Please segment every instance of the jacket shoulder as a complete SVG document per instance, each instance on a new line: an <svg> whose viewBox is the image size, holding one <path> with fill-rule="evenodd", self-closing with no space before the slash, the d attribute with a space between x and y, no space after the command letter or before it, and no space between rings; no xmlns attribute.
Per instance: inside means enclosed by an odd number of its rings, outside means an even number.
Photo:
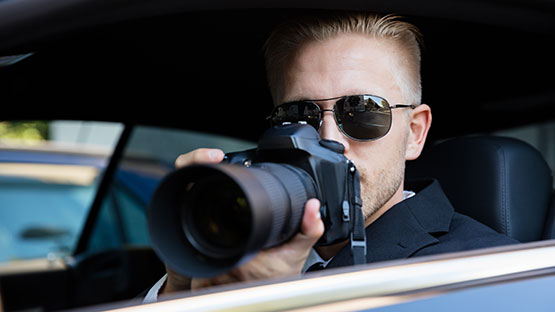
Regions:
<svg viewBox="0 0 555 312"><path fill-rule="evenodd" d="M446 252L450 252L463 251L491 247L515 244L521 243L520 242L506 235L499 233L487 226L465 215L455 212L451 222L449 231L445 233L438 233L434 235L438 239L438 243L422 250L414 255L425 255Z"/></svg>

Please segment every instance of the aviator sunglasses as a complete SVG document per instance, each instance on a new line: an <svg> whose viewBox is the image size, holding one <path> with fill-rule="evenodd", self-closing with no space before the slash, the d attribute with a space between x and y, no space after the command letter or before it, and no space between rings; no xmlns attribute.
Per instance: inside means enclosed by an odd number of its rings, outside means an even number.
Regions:
<svg viewBox="0 0 555 312"><path fill-rule="evenodd" d="M390 105L387 100L381 97L373 95L364 94L362 95L351 95L331 98L327 99L294 101L281 104L275 107L268 118L273 126L294 123L305 123L311 125L318 131L322 123L323 113L327 111L333 112L335 120L341 132L349 138L358 141L370 141L378 139L384 136L389 132L392 122L392 115L391 110L397 108L415 108L417 105L406 105L402 104L394 105ZM315 102L337 100L332 109L321 109Z"/></svg>

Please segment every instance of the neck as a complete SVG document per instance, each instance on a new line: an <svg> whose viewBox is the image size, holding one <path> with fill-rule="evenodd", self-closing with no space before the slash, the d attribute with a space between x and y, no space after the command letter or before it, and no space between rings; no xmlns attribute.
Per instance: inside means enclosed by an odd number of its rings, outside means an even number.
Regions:
<svg viewBox="0 0 555 312"><path fill-rule="evenodd" d="M403 182L401 185L393 195L383 206L367 217L366 216L365 223L365 227L367 227L374 222L386 212L395 205L399 203L403 200L403 193L404 187Z"/></svg>

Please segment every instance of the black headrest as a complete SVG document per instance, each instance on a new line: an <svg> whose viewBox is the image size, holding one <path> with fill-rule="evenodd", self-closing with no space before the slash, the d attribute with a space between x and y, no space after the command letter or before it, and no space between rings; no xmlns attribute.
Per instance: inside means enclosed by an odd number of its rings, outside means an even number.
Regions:
<svg viewBox="0 0 555 312"><path fill-rule="evenodd" d="M543 238L546 239L555 239L555 190L554 190L551 197L551 203L549 207Z"/></svg>
<svg viewBox="0 0 555 312"><path fill-rule="evenodd" d="M538 240L542 238L552 190L552 178L551 171L544 159L536 149L524 142L510 138L486 136L466 137L452 139L426 148L419 159L407 162L407 179L422 177L437 178L456 211L469 216L497 230L522 242Z"/></svg>

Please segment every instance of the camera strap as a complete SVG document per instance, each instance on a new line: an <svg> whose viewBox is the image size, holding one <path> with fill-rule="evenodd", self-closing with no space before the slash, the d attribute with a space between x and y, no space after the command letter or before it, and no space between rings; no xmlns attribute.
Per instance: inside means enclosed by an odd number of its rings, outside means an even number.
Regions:
<svg viewBox="0 0 555 312"><path fill-rule="evenodd" d="M360 196L360 178L356 168L353 162L349 160L348 171L348 181L349 185L348 189L351 194L348 194L351 208L351 214L353 217L353 227L350 234L351 244L351 250L354 265L365 264L367 251L365 226L364 225L364 218L362 210L362 200Z"/></svg>

